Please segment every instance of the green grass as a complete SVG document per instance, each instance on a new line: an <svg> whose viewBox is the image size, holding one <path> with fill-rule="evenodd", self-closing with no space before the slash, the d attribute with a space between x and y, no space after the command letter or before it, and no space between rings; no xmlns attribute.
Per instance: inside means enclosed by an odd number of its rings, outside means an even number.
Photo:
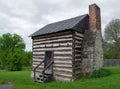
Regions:
<svg viewBox="0 0 120 89"><path fill-rule="evenodd" d="M0 83L8 83L10 82L14 84L13 89L120 89L120 66L118 67L107 67L103 68L106 69L110 70L111 73L112 74L106 77L98 78L80 78L77 80L73 82L66 83L62 82L57 82L53 81L48 83L42 84L44 83L39 83L33 82L30 78L30 71L27 70L14 72L2 71L0 71Z"/></svg>

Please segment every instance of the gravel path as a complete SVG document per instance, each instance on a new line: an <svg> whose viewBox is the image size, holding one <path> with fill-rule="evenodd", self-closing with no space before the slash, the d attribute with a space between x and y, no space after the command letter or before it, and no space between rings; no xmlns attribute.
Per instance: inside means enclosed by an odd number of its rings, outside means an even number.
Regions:
<svg viewBox="0 0 120 89"><path fill-rule="evenodd" d="M0 84L0 89L12 89L12 86L14 85L10 84Z"/></svg>

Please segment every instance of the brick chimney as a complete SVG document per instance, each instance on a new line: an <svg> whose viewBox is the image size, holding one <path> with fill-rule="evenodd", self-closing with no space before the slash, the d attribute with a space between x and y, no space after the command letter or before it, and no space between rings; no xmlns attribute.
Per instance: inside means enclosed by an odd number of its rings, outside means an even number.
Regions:
<svg viewBox="0 0 120 89"><path fill-rule="evenodd" d="M95 31L99 30L100 32L101 28L101 21L100 8L95 4L91 4L93 5L89 5L89 29L93 31Z"/></svg>

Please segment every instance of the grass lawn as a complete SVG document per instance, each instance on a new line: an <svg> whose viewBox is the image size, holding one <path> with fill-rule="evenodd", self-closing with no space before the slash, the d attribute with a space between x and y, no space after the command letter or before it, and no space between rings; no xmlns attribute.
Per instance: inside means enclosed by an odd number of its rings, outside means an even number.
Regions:
<svg viewBox="0 0 120 89"><path fill-rule="evenodd" d="M39 83L33 82L30 77L30 71L27 70L14 72L2 71L0 71L0 82L1 84L11 82L13 83L13 89L120 89L120 66L118 67L106 67L104 68L110 70L112 74L109 76L101 78L81 78L73 82L66 83L62 82L57 82L53 81L48 83L43 84Z"/></svg>

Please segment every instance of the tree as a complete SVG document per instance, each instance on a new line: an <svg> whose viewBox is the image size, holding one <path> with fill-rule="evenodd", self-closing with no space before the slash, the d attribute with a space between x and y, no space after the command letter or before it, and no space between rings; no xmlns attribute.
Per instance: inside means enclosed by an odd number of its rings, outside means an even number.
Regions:
<svg viewBox="0 0 120 89"><path fill-rule="evenodd" d="M119 58L120 54L119 52L120 50L120 20L119 19L115 19L109 22L109 23L105 28L105 37L106 42L105 44L104 42L104 47L106 43L107 45L107 50L105 47L104 49L104 54L107 54L108 58Z"/></svg>
<svg viewBox="0 0 120 89"><path fill-rule="evenodd" d="M20 64L20 61L22 61L22 59L20 55L21 54L22 55L25 49L25 44L23 40L19 35L16 34L12 34L8 33L6 34L2 34L4 35L0 36L0 68L4 69L7 68L8 69L9 68L11 70L18 70L21 68L16 69L18 68L14 69L11 68L13 68L17 65ZM15 64L14 62L18 62L18 63Z"/></svg>
<svg viewBox="0 0 120 89"><path fill-rule="evenodd" d="M25 51L24 54L23 65L24 67L28 67L31 66L32 58L32 52L30 51Z"/></svg>

